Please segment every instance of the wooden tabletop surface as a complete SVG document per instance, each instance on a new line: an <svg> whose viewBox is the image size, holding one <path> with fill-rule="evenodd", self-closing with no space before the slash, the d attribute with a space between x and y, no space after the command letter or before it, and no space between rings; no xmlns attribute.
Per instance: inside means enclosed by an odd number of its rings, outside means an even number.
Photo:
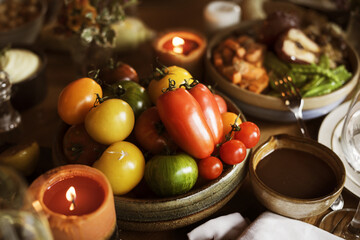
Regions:
<svg viewBox="0 0 360 240"><path fill-rule="evenodd" d="M60 120L57 114L57 98L60 92L65 85L78 77L77 71L73 65L69 54L62 52L50 51L46 51L48 59L48 65L46 71L47 93L45 99L37 105L27 110L21 112L23 127L22 137L36 140L42 148L46 148L50 149ZM187 0L179 1L142 1L135 11L136 16L140 18L152 29L156 31L180 27L184 27L193 29L203 31L203 19L202 11L205 5L209 1L203 0L193 1ZM206 219L186 227L174 230L158 232L132 232L119 229L120 238L125 240L140 239L186 239L186 233L207 220L219 216L235 212L240 212L243 216L251 221L264 211L266 210L255 198L249 183L247 178L237 193L226 205L217 212ZM264 142L269 136L280 133L284 133L301 136L299 129L296 122L286 123L282 123L266 121L249 116L246 116L248 120L252 121L260 127L261 133L260 143ZM141 49L131 53L124 54L123 59L137 70L140 77L146 76L151 68L151 54L143 54L143 51L147 52L146 46ZM312 138L316 140L323 116L306 122ZM343 194L345 201L345 207L350 207L355 208L359 199L345 188ZM304 219L304 221L317 225L321 216L317 216L309 219Z"/></svg>

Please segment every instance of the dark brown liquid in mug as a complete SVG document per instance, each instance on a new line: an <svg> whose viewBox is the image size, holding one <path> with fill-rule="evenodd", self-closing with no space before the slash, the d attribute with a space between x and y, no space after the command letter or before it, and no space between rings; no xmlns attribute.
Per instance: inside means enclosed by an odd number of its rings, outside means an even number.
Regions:
<svg viewBox="0 0 360 240"><path fill-rule="evenodd" d="M258 176L267 186L281 194L294 198L309 199L321 197L330 193L334 190L337 184L336 177L334 172L329 165L325 163L322 159L309 153L297 150L283 148L281 149L277 149L265 157L258 163L256 170Z"/></svg>

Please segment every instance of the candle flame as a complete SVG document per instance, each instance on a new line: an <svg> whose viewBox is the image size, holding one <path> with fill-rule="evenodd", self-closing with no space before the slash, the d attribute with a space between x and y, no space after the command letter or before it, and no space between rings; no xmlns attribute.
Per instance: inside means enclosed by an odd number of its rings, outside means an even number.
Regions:
<svg viewBox="0 0 360 240"><path fill-rule="evenodd" d="M185 43L184 39L183 39L179 37L174 37L172 40L173 50L175 53L179 53L179 54L183 53L183 47Z"/></svg>
<svg viewBox="0 0 360 240"><path fill-rule="evenodd" d="M73 211L75 209L75 205L76 193L75 189L72 185L67 191L66 194L66 198L70 203L71 201L71 204L69 208L70 211Z"/></svg>

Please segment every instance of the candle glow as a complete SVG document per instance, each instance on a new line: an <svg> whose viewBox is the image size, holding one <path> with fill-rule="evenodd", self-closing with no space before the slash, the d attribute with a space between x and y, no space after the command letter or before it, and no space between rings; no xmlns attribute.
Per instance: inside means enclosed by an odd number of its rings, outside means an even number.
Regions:
<svg viewBox="0 0 360 240"><path fill-rule="evenodd" d="M185 42L185 40L179 37L175 37L172 39L173 51L176 53L181 54L183 53L183 49Z"/></svg>
<svg viewBox="0 0 360 240"><path fill-rule="evenodd" d="M75 205L76 193L75 189L72 185L67 191L66 194L66 199L71 203L69 209L71 211L73 211L75 209Z"/></svg>

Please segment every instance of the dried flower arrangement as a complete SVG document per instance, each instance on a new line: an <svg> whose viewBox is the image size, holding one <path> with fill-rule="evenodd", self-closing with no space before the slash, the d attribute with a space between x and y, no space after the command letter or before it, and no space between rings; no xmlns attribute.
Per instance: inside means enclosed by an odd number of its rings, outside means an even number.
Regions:
<svg viewBox="0 0 360 240"><path fill-rule="evenodd" d="M137 0L64 0L64 3L58 17L58 23L55 31L66 36L78 35L83 43L86 44L95 43L100 46L111 46L115 37L115 33L111 26L113 23L124 20L126 8L137 4Z"/></svg>

